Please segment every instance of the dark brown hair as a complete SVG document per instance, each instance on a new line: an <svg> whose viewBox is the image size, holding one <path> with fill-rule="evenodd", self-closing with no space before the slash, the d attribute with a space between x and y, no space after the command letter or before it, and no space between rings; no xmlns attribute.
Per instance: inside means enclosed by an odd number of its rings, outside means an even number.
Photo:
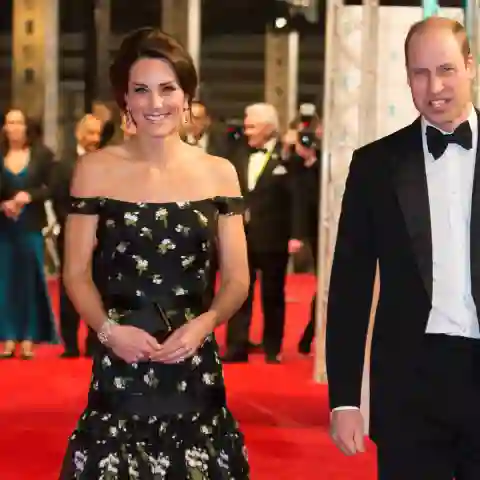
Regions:
<svg viewBox="0 0 480 480"><path fill-rule="evenodd" d="M465 27L457 21L443 17L430 17L414 23L410 28L405 39L404 46L405 63L408 67L408 50L410 41L415 34L420 33L430 28L442 28L451 31L452 34L457 37L461 47L462 53L466 61L471 53L470 45L467 33Z"/></svg>
<svg viewBox="0 0 480 480"><path fill-rule="evenodd" d="M128 90L128 85L131 67L138 60L142 58L154 58L166 60L173 68L180 86L191 103L195 96L198 83L198 76L192 58L185 49L176 39L157 28L147 27L132 32L124 38L114 61L110 68L110 79L116 101L122 111L126 110L125 96Z"/></svg>
<svg viewBox="0 0 480 480"><path fill-rule="evenodd" d="M28 117L22 109L16 108L9 108L3 116L1 123L2 125L2 129L0 132L0 154L4 156L9 152L10 146L9 140L6 133L3 129L8 113L13 111L17 111L21 112L24 118L25 123L26 127L26 147L30 147L33 144L40 141L43 133L41 123L32 119Z"/></svg>

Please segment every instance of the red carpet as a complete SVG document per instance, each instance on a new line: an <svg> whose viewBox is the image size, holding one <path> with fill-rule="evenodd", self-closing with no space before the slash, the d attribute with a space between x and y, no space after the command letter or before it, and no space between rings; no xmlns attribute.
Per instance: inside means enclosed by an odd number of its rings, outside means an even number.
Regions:
<svg viewBox="0 0 480 480"><path fill-rule="evenodd" d="M249 365L227 366L225 373L230 405L246 436L252 467L252 480L375 480L373 447L369 446L369 453L353 458L346 458L336 451L328 437L328 412L326 387L312 383L312 359L300 357L296 352L296 344L308 314L313 282L310 276L296 276L289 279L288 290L288 322L283 365L266 365L261 356L253 356ZM40 347L35 361L28 362L17 360L3 361L0 366L0 480L56 480L67 438L84 406L90 373L90 360L58 360L59 347ZM257 310L252 337L258 339L262 330ZM219 342L223 342L223 332L218 333Z"/></svg>

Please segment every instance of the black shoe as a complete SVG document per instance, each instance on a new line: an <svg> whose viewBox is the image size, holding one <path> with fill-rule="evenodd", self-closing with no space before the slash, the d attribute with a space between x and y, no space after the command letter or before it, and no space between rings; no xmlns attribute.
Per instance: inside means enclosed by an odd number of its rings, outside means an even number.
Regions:
<svg viewBox="0 0 480 480"><path fill-rule="evenodd" d="M248 351L251 352L259 352L263 351L263 344L261 343L256 343L249 341L247 347Z"/></svg>
<svg viewBox="0 0 480 480"><path fill-rule="evenodd" d="M77 351L71 351L65 350L60 356L60 358L65 359L69 359L78 358L80 357L80 353Z"/></svg>
<svg viewBox="0 0 480 480"><path fill-rule="evenodd" d="M311 342L309 342L303 338L302 338L299 343L298 346L298 352L303 355L309 355L311 352Z"/></svg>
<svg viewBox="0 0 480 480"><path fill-rule="evenodd" d="M267 354L266 357L266 363L271 364L281 364L281 359L280 354Z"/></svg>
<svg viewBox="0 0 480 480"><path fill-rule="evenodd" d="M223 356L221 358L222 362L225 363L247 363L248 361L248 353L240 352L228 352Z"/></svg>

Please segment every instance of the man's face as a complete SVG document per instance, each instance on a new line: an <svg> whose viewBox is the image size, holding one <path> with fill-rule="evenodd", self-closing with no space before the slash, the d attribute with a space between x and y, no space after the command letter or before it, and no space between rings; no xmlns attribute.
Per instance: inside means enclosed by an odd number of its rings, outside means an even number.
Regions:
<svg viewBox="0 0 480 480"><path fill-rule="evenodd" d="M250 111L247 109L244 120L244 132L249 146L256 148L260 148L264 146L266 142L270 139L274 131L274 127L263 119L256 111Z"/></svg>
<svg viewBox="0 0 480 480"><path fill-rule="evenodd" d="M210 126L211 121L208 115L205 107L201 104L197 103L193 103L191 107L191 116L189 113L187 118L188 122L185 129L188 134L198 138L202 136Z"/></svg>
<svg viewBox="0 0 480 480"><path fill-rule="evenodd" d="M471 101L471 81L473 77L472 58L465 59L459 38L446 28L431 28L413 35L409 43L407 53L407 66L408 82L411 90L413 101L418 111L430 122L445 131L451 131L467 117Z"/></svg>
<svg viewBox="0 0 480 480"><path fill-rule="evenodd" d="M84 148L86 152L90 152L94 151L98 148L101 136L102 124L100 120L92 116L85 120L82 125L80 125L77 131L77 141L80 146Z"/></svg>

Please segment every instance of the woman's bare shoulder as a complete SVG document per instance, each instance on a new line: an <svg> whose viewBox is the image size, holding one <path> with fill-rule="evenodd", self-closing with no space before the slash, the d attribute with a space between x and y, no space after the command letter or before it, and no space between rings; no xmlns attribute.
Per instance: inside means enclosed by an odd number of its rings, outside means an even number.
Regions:
<svg viewBox="0 0 480 480"><path fill-rule="evenodd" d="M227 159L222 157L206 154L204 160L210 174L215 181L218 192L218 195L238 195L240 191L237 172L233 164Z"/></svg>
<svg viewBox="0 0 480 480"><path fill-rule="evenodd" d="M110 146L84 155L77 160L72 183L72 194L79 196L104 196L109 190L109 185L113 182L114 173L117 172L122 163L127 159L126 152L119 144L118 146Z"/></svg>

